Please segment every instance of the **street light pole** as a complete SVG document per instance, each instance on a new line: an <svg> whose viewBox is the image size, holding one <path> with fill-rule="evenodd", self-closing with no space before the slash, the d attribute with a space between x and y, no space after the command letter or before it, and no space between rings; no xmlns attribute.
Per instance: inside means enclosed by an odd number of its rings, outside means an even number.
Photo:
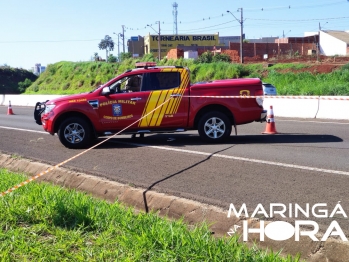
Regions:
<svg viewBox="0 0 349 262"><path fill-rule="evenodd" d="M156 33L158 33L158 54L158 59L161 60L161 52L160 37L161 37L160 32L160 21L155 22L159 24L158 31L158 32L154 29L151 25L148 24L147 26L151 27Z"/></svg>
<svg viewBox="0 0 349 262"><path fill-rule="evenodd" d="M118 44L117 42L118 46L118 62L120 62L120 46L119 48L120 43L119 38L121 34L122 33L119 33L117 34L118 38ZM116 34L114 31L113 34Z"/></svg>
<svg viewBox="0 0 349 262"><path fill-rule="evenodd" d="M233 13L232 13L228 10L227 12L231 14L240 24L241 29L240 38L240 62L242 63L244 62L243 47L243 8L238 8L238 11L242 12L241 13L241 18L240 20L235 17Z"/></svg>
<svg viewBox="0 0 349 262"><path fill-rule="evenodd" d="M321 26L319 21L319 31L321 31ZM329 22L324 23L327 24Z"/></svg>
<svg viewBox="0 0 349 262"><path fill-rule="evenodd" d="M160 37L160 21L157 21L158 25L159 25L158 30L158 52L159 62L161 59L161 52Z"/></svg>

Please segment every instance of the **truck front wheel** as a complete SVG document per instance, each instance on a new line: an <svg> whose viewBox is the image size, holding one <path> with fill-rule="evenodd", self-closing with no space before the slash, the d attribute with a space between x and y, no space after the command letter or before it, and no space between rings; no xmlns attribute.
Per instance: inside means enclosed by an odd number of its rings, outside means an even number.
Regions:
<svg viewBox="0 0 349 262"><path fill-rule="evenodd" d="M201 138L206 141L211 142L218 142L222 141L228 137L229 137L231 132L232 126L230 121L228 118L225 114L218 111L212 111L214 112L209 112L203 115L199 121L198 126L198 131Z"/></svg>
<svg viewBox="0 0 349 262"><path fill-rule="evenodd" d="M66 147L69 148L74 149L78 149L87 147L91 141L91 129L89 125L84 119L77 117L72 117L67 119L62 122L57 133L61 143Z"/></svg>

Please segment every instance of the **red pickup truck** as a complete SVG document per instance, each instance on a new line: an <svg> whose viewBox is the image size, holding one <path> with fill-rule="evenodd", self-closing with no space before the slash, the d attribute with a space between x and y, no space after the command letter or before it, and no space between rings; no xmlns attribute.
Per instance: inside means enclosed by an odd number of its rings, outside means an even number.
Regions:
<svg viewBox="0 0 349 262"><path fill-rule="evenodd" d="M136 134L174 132L189 130L198 130L200 137L206 141L220 142L229 137L233 126L236 133L236 126L256 121L265 121L267 111L263 109L263 94L262 83L259 78L217 80L190 84L189 68L174 66L158 66L145 63L143 67L129 70L90 92L60 97L49 101L37 103L34 112L35 122L43 126L44 130L53 135L57 133L62 144L69 148L85 148L97 137L118 133L123 134ZM222 98L222 96L240 96L243 98ZM251 98L247 96L257 96L257 98Z"/></svg>

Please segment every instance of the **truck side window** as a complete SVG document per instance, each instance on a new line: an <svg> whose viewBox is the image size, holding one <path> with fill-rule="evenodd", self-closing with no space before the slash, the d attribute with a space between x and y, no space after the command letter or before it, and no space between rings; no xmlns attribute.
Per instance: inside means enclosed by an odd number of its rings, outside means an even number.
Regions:
<svg viewBox="0 0 349 262"><path fill-rule="evenodd" d="M179 87L180 83L180 73L178 72L158 72L156 73L148 73L143 76L143 82L142 91L147 91L164 90Z"/></svg>
<svg viewBox="0 0 349 262"><path fill-rule="evenodd" d="M110 85L111 94L112 93L121 93L132 92L136 92L140 91L142 80L142 75L140 74L136 75L134 75L126 77L125 77Z"/></svg>
<svg viewBox="0 0 349 262"><path fill-rule="evenodd" d="M141 86L142 76L140 75L134 75L129 78L128 78L126 82L126 86L125 87L128 92L136 92L140 91Z"/></svg>

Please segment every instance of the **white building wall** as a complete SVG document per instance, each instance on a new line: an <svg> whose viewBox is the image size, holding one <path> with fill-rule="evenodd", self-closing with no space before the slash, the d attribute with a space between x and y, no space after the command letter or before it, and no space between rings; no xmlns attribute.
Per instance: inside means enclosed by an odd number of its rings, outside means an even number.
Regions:
<svg viewBox="0 0 349 262"><path fill-rule="evenodd" d="M320 31L320 53L327 56L331 56L338 55L345 56L347 51L347 44L344 42L322 31Z"/></svg>
<svg viewBox="0 0 349 262"><path fill-rule="evenodd" d="M198 57L198 53L197 51L193 51L189 50L190 51L185 51L184 54L184 58L187 59L191 58L193 59L197 59Z"/></svg>

